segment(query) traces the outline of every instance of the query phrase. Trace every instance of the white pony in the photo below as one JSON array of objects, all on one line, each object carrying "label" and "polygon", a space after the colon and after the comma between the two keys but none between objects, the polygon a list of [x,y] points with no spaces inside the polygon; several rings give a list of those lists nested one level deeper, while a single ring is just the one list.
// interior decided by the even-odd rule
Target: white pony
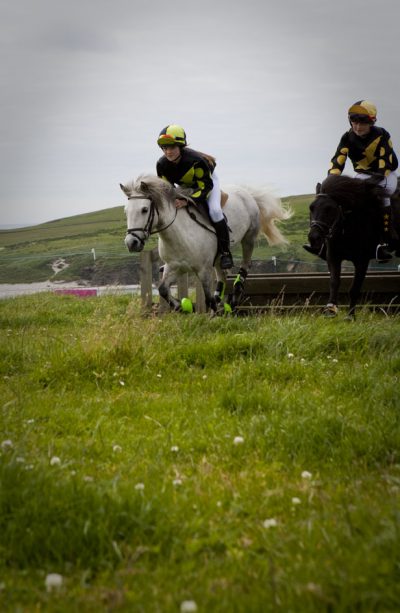
[{"label": "white pony", "polygon": [[[159,293],[168,303],[173,310],[182,310],[181,303],[171,295],[170,286],[175,282],[178,275],[188,272],[196,274],[200,280],[204,291],[207,308],[215,312],[221,307],[227,273],[220,268],[217,253],[217,241],[215,232],[209,219],[192,203],[181,209],[175,208],[175,199],[180,196],[188,197],[188,193],[181,188],[176,188],[161,178],[151,175],[142,175],[136,180],[120,186],[129,200],[125,208],[127,220],[127,231],[125,243],[130,252],[140,252],[151,234],[159,233],[159,256],[165,264],[162,279],[158,287]],[[290,210],[284,208],[279,199],[266,189],[243,188],[236,185],[225,189],[229,196],[223,211],[226,216],[231,235],[231,246],[241,242],[242,248],[242,260],[239,272],[235,282],[232,304],[233,309],[243,292],[244,282],[251,264],[251,260],[256,238],[260,230],[264,233],[270,245],[278,245],[288,242],[275,225],[275,221],[288,219],[292,214]],[[215,267],[217,282],[214,294],[212,272]]]}]

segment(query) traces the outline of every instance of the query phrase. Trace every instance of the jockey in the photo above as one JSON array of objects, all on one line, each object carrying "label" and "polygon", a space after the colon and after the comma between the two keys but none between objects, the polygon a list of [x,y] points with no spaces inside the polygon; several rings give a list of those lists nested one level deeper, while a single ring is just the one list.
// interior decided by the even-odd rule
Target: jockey
[{"label": "jockey", "polygon": [[[229,230],[221,208],[221,193],[217,176],[214,171],[217,162],[213,157],[188,148],[184,129],[179,125],[171,124],[161,130],[157,142],[164,154],[158,161],[156,168],[158,176],[174,185],[193,188],[193,192],[189,198],[196,203],[207,205],[210,218],[216,232],[218,243],[218,251],[221,255],[220,260],[221,269],[229,269],[233,267],[233,262],[230,247]],[[188,205],[188,201],[183,198],[177,198],[175,204],[178,209]]]},{"label": "jockey", "polygon": [[348,110],[348,117],[351,128],[342,136],[334,156],[332,158],[328,174],[340,175],[344,168],[347,157],[351,160],[358,179],[367,179],[372,176],[383,178],[378,184],[384,188],[386,195],[383,199],[380,238],[376,251],[376,258],[378,262],[385,262],[392,258],[391,254],[387,251],[389,236],[390,208],[390,196],[397,190],[397,175],[395,171],[398,167],[398,161],[392,145],[390,134],[384,128],[375,126],[377,114],[376,106],[368,100],[362,100],[354,103]]}]

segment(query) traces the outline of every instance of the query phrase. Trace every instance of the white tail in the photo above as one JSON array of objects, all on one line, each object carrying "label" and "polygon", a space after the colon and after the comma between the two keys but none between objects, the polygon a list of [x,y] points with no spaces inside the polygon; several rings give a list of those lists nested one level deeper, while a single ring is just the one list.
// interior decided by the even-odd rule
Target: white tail
[{"label": "white tail", "polygon": [[284,237],[279,229],[275,224],[276,221],[281,221],[286,220],[292,217],[293,213],[292,208],[283,206],[280,198],[276,196],[267,188],[246,188],[256,200],[260,213],[260,220],[261,230],[266,237],[270,245],[287,244],[289,241]]}]

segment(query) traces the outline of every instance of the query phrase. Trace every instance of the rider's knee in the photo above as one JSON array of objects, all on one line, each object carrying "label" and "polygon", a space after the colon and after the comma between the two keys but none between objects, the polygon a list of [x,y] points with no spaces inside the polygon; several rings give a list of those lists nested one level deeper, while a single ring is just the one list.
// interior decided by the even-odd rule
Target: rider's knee
[{"label": "rider's knee", "polygon": [[223,220],[224,218],[224,216],[221,209],[215,209],[209,206],[209,213],[211,220],[213,223],[217,223]]}]

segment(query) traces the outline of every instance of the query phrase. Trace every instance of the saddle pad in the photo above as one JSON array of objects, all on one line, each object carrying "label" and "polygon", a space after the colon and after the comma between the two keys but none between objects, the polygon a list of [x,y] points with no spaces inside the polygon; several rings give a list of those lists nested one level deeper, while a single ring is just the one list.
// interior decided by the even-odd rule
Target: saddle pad
[{"label": "saddle pad", "polygon": [[227,202],[229,197],[229,195],[221,190],[221,208],[223,208]]}]

